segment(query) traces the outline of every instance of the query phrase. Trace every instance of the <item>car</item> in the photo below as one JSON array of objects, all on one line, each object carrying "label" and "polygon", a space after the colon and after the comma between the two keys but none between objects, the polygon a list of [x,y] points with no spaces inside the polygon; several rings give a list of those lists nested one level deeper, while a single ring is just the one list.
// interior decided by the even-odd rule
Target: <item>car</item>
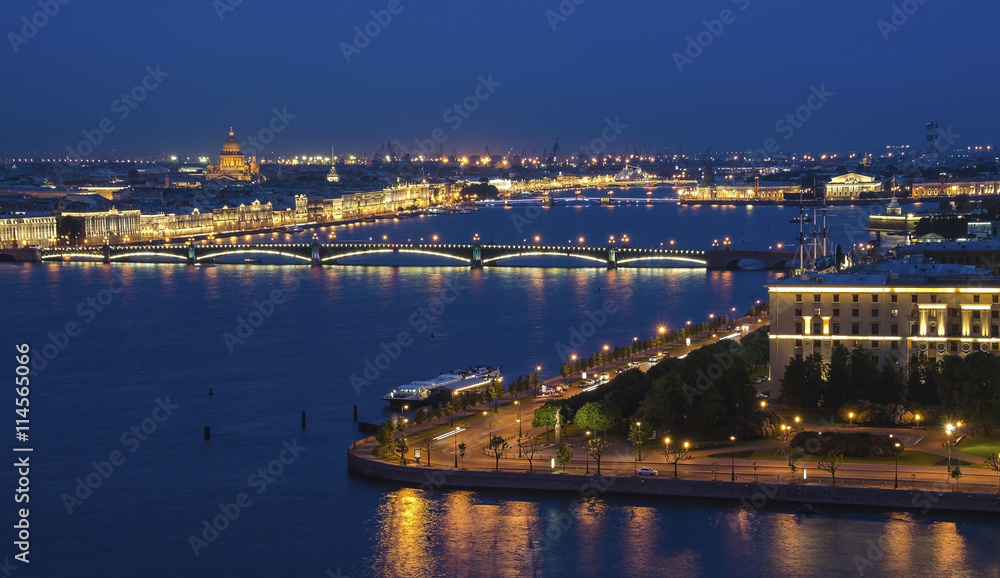
[{"label": "car", "polygon": [[650,363],[656,363],[658,362],[658,358],[654,357],[650,357],[649,360]]},{"label": "car", "polygon": [[636,474],[642,476],[656,476],[658,473],[658,471],[649,467],[641,467],[636,470]]}]

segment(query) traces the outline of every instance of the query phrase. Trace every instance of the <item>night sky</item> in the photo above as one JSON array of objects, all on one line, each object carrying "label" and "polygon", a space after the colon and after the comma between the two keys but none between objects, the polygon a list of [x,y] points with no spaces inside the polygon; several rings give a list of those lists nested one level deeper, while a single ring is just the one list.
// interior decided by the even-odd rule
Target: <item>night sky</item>
[{"label": "night sky", "polygon": [[[271,155],[356,152],[394,139],[413,151],[438,128],[446,152],[540,152],[560,136],[563,152],[589,144],[617,117],[621,131],[609,130],[608,151],[646,145],[648,150],[752,150],[774,137],[783,151],[882,150],[889,144],[923,145],[925,121],[936,120],[962,136],[956,146],[996,144],[1000,130],[998,113],[997,31],[1000,3],[929,0],[840,0],[836,2],[783,2],[758,0],[638,1],[579,0],[433,1],[394,0],[328,1],[209,0],[160,2],[56,0],[4,1],[0,154],[10,155],[62,153],[110,119],[94,154],[216,156],[231,125],[241,140],[270,125],[281,129],[263,151]],[[775,123],[811,102],[815,109],[799,127]],[[145,82],[154,88],[134,90],[145,99],[132,108],[117,99]],[[345,49],[366,26],[379,33],[361,48]],[[386,26],[372,24],[372,11],[396,10]],[[464,101],[477,109],[445,115],[445,111]],[[23,17],[45,25],[24,34]],[[48,3],[59,8],[50,18],[40,5]],[[146,78],[157,67],[168,76]],[[699,35],[705,47],[688,48]],[[294,116],[277,119],[274,108]],[[828,96],[810,100],[815,90]]]}]

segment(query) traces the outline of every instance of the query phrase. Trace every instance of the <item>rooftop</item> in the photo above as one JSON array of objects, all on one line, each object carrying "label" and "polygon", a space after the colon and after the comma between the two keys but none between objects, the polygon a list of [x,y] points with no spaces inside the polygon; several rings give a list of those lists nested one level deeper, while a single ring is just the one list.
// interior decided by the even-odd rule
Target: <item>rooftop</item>
[{"label": "rooftop", "polygon": [[769,290],[773,288],[783,292],[796,287],[834,286],[845,287],[953,287],[957,284],[967,284],[972,280],[976,281],[977,287],[989,282],[1000,288],[1000,278],[993,275],[991,271],[967,265],[930,263],[919,259],[905,260],[863,265],[835,273],[823,273],[807,272],[795,277],[785,278],[768,285]]}]

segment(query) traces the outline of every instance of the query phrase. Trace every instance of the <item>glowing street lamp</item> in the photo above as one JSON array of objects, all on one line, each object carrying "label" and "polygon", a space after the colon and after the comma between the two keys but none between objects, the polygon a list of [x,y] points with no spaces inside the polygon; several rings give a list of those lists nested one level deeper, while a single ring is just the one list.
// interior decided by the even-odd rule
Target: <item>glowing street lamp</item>
[{"label": "glowing street lamp", "polygon": [[570,357],[572,363],[571,368],[569,383],[571,386],[573,379],[573,375],[575,367],[575,363],[577,359],[577,356],[574,352]]},{"label": "glowing street lamp", "polygon": [[919,423],[921,419],[921,415],[919,413],[915,415],[916,424],[915,428],[919,430],[920,426],[919,427]]},{"label": "glowing street lamp", "polygon": [[730,436],[731,456],[731,481],[735,482],[735,476],[734,455],[734,448],[735,436]]},{"label": "glowing street lamp", "polygon": [[894,485],[894,489],[898,489],[898,459],[900,444],[899,442],[895,442],[893,446],[897,449],[894,453],[895,461],[895,470]]},{"label": "glowing street lamp", "polygon": [[849,412],[849,427],[853,427],[853,422],[854,412]]},{"label": "glowing street lamp", "polygon": [[[589,452],[586,451],[586,447],[585,445],[586,465],[586,474],[589,475]],[[589,441],[591,433],[591,431],[587,429],[586,433],[587,439],[587,444],[589,447]]]},{"label": "glowing street lamp", "polygon": [[951,437],[954,430],[954,426],[950,423],[946,425],[947,442],[948,452],[948,469],[949,475],[951,472],[951,447],[952,443],[951,441]]},{"label": "glowing street lamp", "polygon": [[602,348],[603,349],[602,362],[602,374],[606,368],[606,364],[607,356],[609,350],[609,346],[608,344],[604,344]]}]

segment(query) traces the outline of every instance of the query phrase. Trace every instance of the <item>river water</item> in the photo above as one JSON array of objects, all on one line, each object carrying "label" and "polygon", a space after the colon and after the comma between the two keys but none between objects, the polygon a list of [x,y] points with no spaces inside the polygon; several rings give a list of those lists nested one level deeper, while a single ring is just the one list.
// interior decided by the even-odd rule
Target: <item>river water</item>
[{"label": "river water", "polygon": [[[354,404],[365,422],[386,419],[382,396],[397,385],[471,364],[498,364],[512,377],[541,365],[544,378],[558,373],[559,351],[588,316],[609,311],[595,334],[573,349],[584,354],[653,334],[660,323],[672,327],[746,308],[765,295],[772,271],[707,272],[703,269],[570,269],[558,258],[539,262],[556,268],[498,267],[475,271],[420,256],[413,267],[379,266],[388,257],[358,257],[355,265],[323,268],[245,264],[206,267],[166,264],[5,264],[0,269],[5,318],[0,335],[9,355],[3,371],[14,374],[14,344],[28,342],[38,354],[33,364],[30,416],[30,453],[30,566],[14,560],[14,530],[8,530],[4,556],[25,575],[151,576],[506,575],[855,575],[861,567],[867,575],[997,575],[1000,527],[983,517],[831,508],[806,517],[782,506],[746,508],[737,503],[498,492],[422,491],[350,477],[345,468],[345,447],[360,436],[351,417]],[[795,242],[794,207],[653,206],[484,209],[473,214],[418,218],[316,231],[322,239],[416,241],[438,235],[440,242],[468,242],[477,232],[484,241],[522,241],[603,243],[627,233],[633,245],[703,248],[728,235],[736,247],[759,248]],[[855,228],[868,207],[839,207],[831,218],[833,239],[845,245],[864,238]],[[7,467],[8,521],[15,524],[17,470]],[[366,365],[386,350],[395,358],[386,367],[365,375]]]}]

